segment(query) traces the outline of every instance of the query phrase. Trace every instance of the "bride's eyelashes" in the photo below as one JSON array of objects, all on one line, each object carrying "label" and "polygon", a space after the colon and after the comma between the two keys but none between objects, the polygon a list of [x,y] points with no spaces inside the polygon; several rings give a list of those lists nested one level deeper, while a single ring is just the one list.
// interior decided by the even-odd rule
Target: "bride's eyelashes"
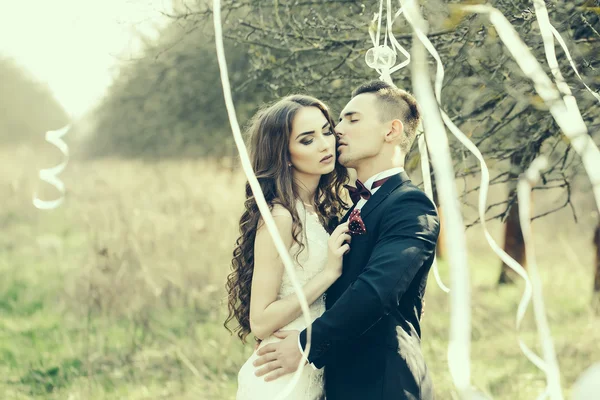
[{"label": "bride's eyelashes", "polygon": [[[331,129],[327,131],[322,133],[323,135],[328,136],[334,135],[334,131]],[[311,140],[306,140],[299,142],[302,143],[304,145],[308,145],[312,143],[313,141],[313,139],[309,139]]]}]

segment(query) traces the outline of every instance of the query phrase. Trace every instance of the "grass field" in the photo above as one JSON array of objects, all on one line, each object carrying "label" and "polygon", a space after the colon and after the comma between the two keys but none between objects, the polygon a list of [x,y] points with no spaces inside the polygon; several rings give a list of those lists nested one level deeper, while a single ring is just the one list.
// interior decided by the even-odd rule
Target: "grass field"
[{"label": "grass field", "polygon": [[[0,227],[0,399],[230,399],[235,396],[237,371],[253,348],[242,345],[223,328],[225,304],[223,287],[242,204],[243,176],[224,167],[201,161],[176,161],[147,164],[141,162],[112,160],[71,163],[63,175],[69,194],[61,208],[48,211],[35,210],[30,200],[35,190],[42,186],[35,178],[35,170],[51,162],[25,149],[2,151],[3,168],[0,172]],[[592,276],[591,225],[584,219],[578,226],[562,214],[533,224],[549,318],[562,371],[562,383],[566,393],[580,373],[594,362],[600,360],[600,319],[590,311]],[[523,286],[496,287],[499,265],[482,242],[480,231],[468,230],[473,302],[472,383],[496,399],[535,399],[544,388],[544,376],[520,353],[514,328],[516,310]],[[432,275],[427,295],[423,345],[439,399],[454,398],[446,359],[449,317],[449,297],[437,287]],[[530,309],[521,338],[538,350]],[[448,284],[448,267],[442,263],[442,276]],[[495,235],[499,234],[500,224],[491,224]],[[40,192],[51,197],[51,190]]]}]

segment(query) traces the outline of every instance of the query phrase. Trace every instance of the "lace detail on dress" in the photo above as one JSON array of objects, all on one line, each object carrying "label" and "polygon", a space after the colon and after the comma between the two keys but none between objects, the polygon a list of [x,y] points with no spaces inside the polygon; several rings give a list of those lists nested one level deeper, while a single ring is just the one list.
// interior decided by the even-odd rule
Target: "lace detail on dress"
[{"label": "lace detail on dress", "polygon": [[[328,251],[327,242],[329,235],[320,222],[317,215],[308,211],[301,204],[298,208],[304,231],[304,247],[298,255],[299,246],[296,242],[291,246],[290,251],[295,268],[296,276],[300,286],[303,286],[322,270],[326,264]],[[292,282],[286,270],[283,276],[278,298],[282,298],[295,292]],[[315,319],[325,311],[325,303],[324,296],[322,296],[309,306],[311,317],[311,321]],[[303,315],[301,317],[286,326],[285,329],[304,329],[306,325]]]},{"label": "lace detail on dress", "polygon": [[[304,247],[296,258],[300,246],[295,243],[290,247],[290,254],[294,263],[294,270],[300,286],[304,286],[307,282],[324,269],[327,259],[329,235],[320,222],[317,215],[307,210],[299,200],[297,209],[303,226],[302,235]],[[266,400],[274,398],[286,387],[291,378],[290,374],[271,382],[266,382],[261,378],[255,377],[252,363],[256,358],[255,352],[241,369],[238,375],[238,385],[237,400]],[[315,370],[309,365],[305,365],[302,377],[287,400],[319,400],[323,398],[324,390],[323,369]],[[323,295],[309,306],[310,320],[313,321],[325,311],[325,300]],[[286,270],[283,275],[278,297],[281,298],[294,293],[294,288]],[[307,325],[303,315],[287,325],[283,329],[303,330]],[[272,336],[262,342],[260,346],[279,341],[276,337]]]}]

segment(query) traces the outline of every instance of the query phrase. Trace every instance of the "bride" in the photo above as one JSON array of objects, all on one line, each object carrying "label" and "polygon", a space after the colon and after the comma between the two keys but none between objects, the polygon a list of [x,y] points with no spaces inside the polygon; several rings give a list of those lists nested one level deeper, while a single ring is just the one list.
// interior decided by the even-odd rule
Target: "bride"
[{"label": "bride", "polygon": [[[333,121],[326,106],[314,97],[296,95],[284,98],[257,113],[249,129],[251,158],[254,170],[270,208],[278,230],[292,257],[296,273],[308,303],[312,322],[325,311],[324,292],[341,276],[343,255],[349,250],[350,237],[347,223],[338,225],[338,216],[346,205],[340,197],[347,178],[346,170],[336,161],[336,136],[333,129]],[[299,302],[272,240],[263,222],[250,188],[247,183],[245,209],[240,221],[240,234],[233,253],[232,270],[227,280],[229,314],[225,326],[235,321],[238,325],[234,329],[243,342],[250,333],[260,342],[255,351],[242,367],[238,375],[237,400],[273,399],[284,390],[294,375],[288,375],[270,383],[255,375],[256,350],[264,345],[282,340],[275,335],[277,331],[290,329],[303,330],[306,326]],[[287,400],[314,400],[323,398],[324,392],[322,371],[307,366]]]}]

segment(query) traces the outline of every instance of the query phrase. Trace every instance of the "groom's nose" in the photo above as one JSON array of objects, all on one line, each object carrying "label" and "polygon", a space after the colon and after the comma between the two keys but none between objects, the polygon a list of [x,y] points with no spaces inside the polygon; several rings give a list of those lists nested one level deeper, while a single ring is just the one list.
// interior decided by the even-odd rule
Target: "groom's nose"
[{"label": "groom's nose", "polygon": [[335,126],[334,131],[338,137],[343,135],[344,134],[341,128],[341,122]]}]

